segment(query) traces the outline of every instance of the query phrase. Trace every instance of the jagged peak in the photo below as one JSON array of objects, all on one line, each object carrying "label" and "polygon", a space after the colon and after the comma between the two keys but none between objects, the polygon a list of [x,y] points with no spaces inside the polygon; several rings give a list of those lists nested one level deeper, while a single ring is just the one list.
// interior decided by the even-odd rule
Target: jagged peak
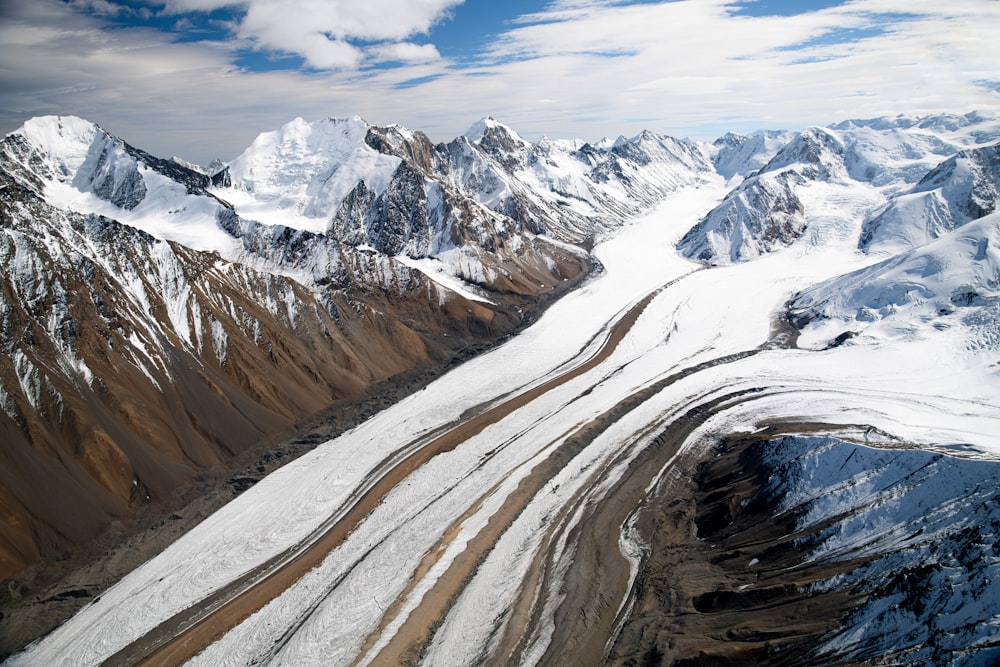
[{"label": "jagged peak", "polygon": [[647,129],[644,129],[627,141],[634,143],[649,141],[658,141],[662,139],[661,135],[660,135]]},{"label": "jagged peak", "polygon": [[500,122],[488,115],[476,122],[466,131],[464,135],[470,142],[475,143],[481,142],[483,138],[490,134],[500,133],[514,139],[520,143],[530,146],[530,143],[523,139],[516,131]]},{"label": "jagged peak", "polygon": [[735,147],[741,145],[748,140],[750,136],[732,131],[730,131],[719,137],[712,142],[712,145],[720,148],[725,147]]},{"label": "jagged peak", "polygon": [[619,135],[615,138],[605,137],[595,142],[590,143],[592,147],[602,150],[610,150],[626,143],[630,140],[622,135]]},{"label": "jagged peak", "polygon": [[377,130],[384,135],[397,137],[406,142],[414,142],[425,135],[420,132],[412,130],[402,125],[395,123],[384,126],[372,126],[372,130]]},{"label": "jagged peak", "polygon": [[836,159],[830,160],[831,156],[838,156],[842,160],[845,150],[842,140],[833,131],[816,126],[811,126],[797,133],[786,145],[781,148],[770,162],[762,168],[760,172],[765,172],[785,168],[797,163],[803,163],[823,166],[835,163]]},{"label": "jagged peak", "polygon": [[500,125],[492,116],[488,115],[478,120],[470,126],[462,136],[466,137],[471,142],[475,142],[480,140],[488,129]]},{"label": "jagged peak", "polygon": [[652,150],[666,150],[674,154],[678,150],[683,152],[694,146],[694,143],[686,139],[679,139],[670,135],[662,134],[646,129],[644,129],[632,138],[625,141],[616,141],[613,149],[619,148],[624,144],[629,144],[643,149],[647,151]]},{"label": "jagged peak", "polygon": [[418,149],[417,147],[430,147],[434,145],[424,132],[412,130],[402,125],[394,123],[386,126],[370,125],[365,141],[368,145],[381,152],[387,152],[399,155],[401,150],[406,153],[409,157],[413,157],[413,151]]}]

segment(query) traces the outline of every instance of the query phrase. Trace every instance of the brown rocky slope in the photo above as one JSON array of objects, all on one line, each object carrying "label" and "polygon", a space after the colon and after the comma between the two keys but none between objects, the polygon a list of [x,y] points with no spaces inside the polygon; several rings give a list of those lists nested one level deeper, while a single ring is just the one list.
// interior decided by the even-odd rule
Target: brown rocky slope
[{"label": "brown rocky slope", "polygon": [[507,284],[497,286],[493,306],[448,293],[414,270],[404,288],[359,286],[318,294],[291,280],[158,239],[106,218],[67,214],[46,204],[32,189],[8,175],[0,195],[0,255],[7,270],[1,283],[4,355],[0,356],[3,412],[0,421],[4,442],[0,472],[0,577],[6,578],[38,558],[50,558],[93,536],[112,520],[130,517],[144,504],[168,503],[203,471],[216,468],[254,443],[280,433],[339,399],[357,396],[373,384],[405,371],[437,365],[464,346],[498,338],[516,328],[535,297],[587,272],[586,259],[563,250],[535,293]]}]

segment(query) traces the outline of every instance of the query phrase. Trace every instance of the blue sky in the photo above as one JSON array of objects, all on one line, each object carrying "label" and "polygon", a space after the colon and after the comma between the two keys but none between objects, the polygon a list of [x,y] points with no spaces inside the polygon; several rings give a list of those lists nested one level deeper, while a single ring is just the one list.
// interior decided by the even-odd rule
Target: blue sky
[{"label": "blue sky", "polygon": [[427,133],[434,140],[449,140],[484,115],[493,115],[532,141],[540,137],[597,139],[648,130],[708,140],[729,130],[792,129],[850,118],[1000,108],[1000,0],[673,0],[555,0],[0,0],[0,129],[8,133],[33,115],[73,113],[98,123],[132,143],[162,156],[177,155],[199,163],[234,157],[259,134],[295,118],[358,115],[375,124],[398,123]]}]

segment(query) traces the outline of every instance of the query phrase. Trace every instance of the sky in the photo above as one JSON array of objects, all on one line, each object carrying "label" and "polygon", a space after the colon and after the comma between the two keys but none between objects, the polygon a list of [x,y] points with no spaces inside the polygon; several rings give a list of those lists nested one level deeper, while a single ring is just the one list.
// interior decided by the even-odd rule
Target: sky
[{"label": "sky", "polygon": [[308,120],[358,115],[374,125],[399,124],[425,133],[434,141],[448,141],[488,114],[530,140],[631,136],[643,130],[710,141],[730,130],[795,129],[853,118],[1000,109],[1000,0],[459,0],[0,0],[0,131],[8,134],[32,116],[55,114],[85,117],[138,147],[163,157],[177,156],[199,164],[235,158],[259,135],[298,117]]}]

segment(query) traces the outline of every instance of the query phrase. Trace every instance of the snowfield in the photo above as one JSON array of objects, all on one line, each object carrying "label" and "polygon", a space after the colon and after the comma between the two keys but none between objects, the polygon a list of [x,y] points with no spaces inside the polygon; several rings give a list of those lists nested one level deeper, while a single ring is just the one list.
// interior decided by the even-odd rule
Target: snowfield
[{"label": "snowfield", "polygon": [[[706,176],[594,248],[605,272],[551,306],[537,323],[502,346],[467,362],[420,391],[267,477],[93,602],[58,629],[9,661],[11,665],[97,665],[173,616],[291,548],[312,541],[397,462],[459,421],[559,377],[597,351],[614,321],[649,295],[653,296],[611,355],[582,374],[562,382],[409,473],[317,567],[194,658],[195,665],[323,665],[378,664],[420,604],[429,604],[449,571],[461,571],[463,553],[477,548],[492,519],[514,503],[519,485],[534,483],[548,456],[565,445],[586,424],[633,396],[631,406],[539,485],[479,560],[425,646],[423,665],[467,665],[494,654],[542,547],[552,556],[547,578],[536,582],[538,622],[517,654],[517,663],[536,664],[557,632],[553,620],[560,598],[560,571],[574,556],[564,537],[609,490],[657,433],[692,407],[722,401],[685,442],[684,449],[708,447],[719,435],[755,431],[780,422],[791,437],[798,422],[816,425],[832,439],[885,447],[907,446],[989,460],[1000,458],[1000,356],[994,319],[980,327],[975,320],[997,314],[997,215],[968,226],[916,252],[952,258],[935,276],[936,294],[896,298],[878,293],[880,276],[929,266],[918,253],[885,261],[855,248],[862,219],[852,213],[868,203],[825,194],[808,203],[813,217],[829,221],[785,248],[746,263],[708,269],[679,255],[674,245],[727,192],[722,176]],[[778,335],[788,302],[795,297],[795,314],[812,313],[797,345]],[[977,295],[950,314],[934,315],[938,297],[954,304],[956,290],[975,282]],[[994,622],[965,637],[969,641],[995,641],[1000,631]],[[268,175],[248,162],[241,178],[267,183]],[[831,648],[860,641],[863,622]],[[831,495],[815,512],[836,512],[840,498]],[[620,540],[634,567],[641,546]],[[997,567],[989,566],[985,585],[996,590]],[[968,252],[990,258],[970,270]],[[859,315],[859,308],[879,312],[870,319]],[[862,525],[846,524],[845,531],[869,530]],[[745,390],[743,398],[720,400]],[[804,482],[794,493],[810,493]]]}]

